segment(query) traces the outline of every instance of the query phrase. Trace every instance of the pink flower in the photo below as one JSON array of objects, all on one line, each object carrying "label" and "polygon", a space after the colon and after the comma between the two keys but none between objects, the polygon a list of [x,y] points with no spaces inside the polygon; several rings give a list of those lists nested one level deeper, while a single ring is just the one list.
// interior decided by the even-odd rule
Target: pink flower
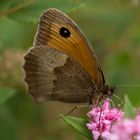
[{"label": "pink flower", "polygon": [[133,140],[131,139],[136,140],[140,140],[140,115],[136,116],[136,118],[132,120],[133,119],[124,119],[112,126],[111,130],[109,131],[111,132],[110,135],[109,140],[113,140],[111,139],[118,140]]},{"label": "pink flower", "polygon": [[139,133],[140,135],[140,115],[138,115],[135,120],[136,129],[137,133]]},{"label": "pink flower", "polygon": [[92,110],[87,114],[90,119],[89,123],[87,123],[87,125],[88,129],[92,132],[93,136],[93,139],[96,140],[100,137],[104,140],[107,140],[110,135],[110,130],[113,123],[117,121],[122,119],[123,115],[123,114],[124,113],[116,108],[111,109],[110,105],[110,101],[107,99],[106,99],[102,106],[103,107],[96,106],[98,107],[92,108]]}]

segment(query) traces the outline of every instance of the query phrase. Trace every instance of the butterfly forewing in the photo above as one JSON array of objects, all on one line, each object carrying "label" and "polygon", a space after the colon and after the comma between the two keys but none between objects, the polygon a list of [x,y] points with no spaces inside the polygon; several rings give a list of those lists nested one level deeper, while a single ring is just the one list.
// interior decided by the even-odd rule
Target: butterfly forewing
[{"label": "butterfly forewing", "polygon": [[[85,38],[83,34],[75,23],[66,15],[58,10],[51,8],[43,13],[40,19],[37,34],[36,32],[35,42],[35,46],[39,44],[40,45],[44,45],[46,44],[63,52],[72,57],[80,63],[87,71],[91,76],[95,84],[98,85],[103,84],[103,80],[101,76],[100,67],[94,54],[93,50],[90,45],[86,38]],[[68,37],[63,37],[60,33],[61,28],[65,27],[70,33],[70,36]]]}]

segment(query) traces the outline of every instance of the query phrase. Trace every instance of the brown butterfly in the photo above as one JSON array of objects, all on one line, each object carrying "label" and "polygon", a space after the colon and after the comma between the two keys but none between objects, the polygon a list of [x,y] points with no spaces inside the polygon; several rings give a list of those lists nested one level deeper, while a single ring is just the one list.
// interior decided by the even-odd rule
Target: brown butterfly
[{"label": "brown butterfly", "polygon": [[25,74],[25,80],[27,83],[29,92],[37,102],[42,102],[46,100],[55,100],[64,102],[69,103],[84,103],[88,102],[90,104],[94,104],[98,100],[112,95],[114,88],[110,87],[106,85],[103,73],[92,48],[88,41],[85,37],[82,32],[74,22],[66,15],[62,12],[54,8],[50,8],[41,15],[39,22],[38,28],[35,37],[33,46],[25,56],[25,62],[24,66]]}]

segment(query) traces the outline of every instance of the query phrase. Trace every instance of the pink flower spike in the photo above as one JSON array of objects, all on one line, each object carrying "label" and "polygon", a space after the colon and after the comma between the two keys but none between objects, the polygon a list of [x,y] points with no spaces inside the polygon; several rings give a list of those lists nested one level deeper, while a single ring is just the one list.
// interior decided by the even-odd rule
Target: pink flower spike
[{"label": "pink flower spike", "polygon": [[110,139],[108,140],[113,140],[111,139],[115,137],[117,138],[116,140],[140,140],[140,115],[139,115],[134,119],[124,119],[113,125],[110,131],[111,132],[110,135]]},{"label": "pink flower spike", "polygon": [[118,108],[113,108],[113,110],[110,106],[110,100],[108,99],[106,99],[103,104],[102,107],[96,106],[98,107],[93,107],[91,111],[87,114],[90,119],[89,123],[87,123],[87,125],[88,129],[92,132],[93,136],[93,139],[96,140],[100,137],[104,140],[107,140],[110,134],[110,130],[112,126],[112,125],[115,121],[120,120],[123,118],[123,112],[117,109]]},{"label": "pink flower spike", "polygon": [[[136,129],[137,133],[139,133],[139,135],[140,135],[140,115],[138,115],[135,120],[135,125],[137,126]],[[140,140],[140,136],[139,139]]]}]

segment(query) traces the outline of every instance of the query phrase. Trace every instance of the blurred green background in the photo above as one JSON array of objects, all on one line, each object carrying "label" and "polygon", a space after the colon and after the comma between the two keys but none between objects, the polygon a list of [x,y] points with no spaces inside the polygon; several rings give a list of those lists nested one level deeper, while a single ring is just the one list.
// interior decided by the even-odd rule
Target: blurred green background
[{"label": "blurred green background", "polygon": [[[60,113],[67,113],[73,105],[54,102],[49,102],[41,104],[36,104],[27,94],[26,86],[23,79],[24,77],[24,73],[22,68],[23,62],[23,56],[32,45],[33,40],[37,25],[36,24],[40,14],[49,7],[55,7],[67,13],[81,28],[91,43],[95,51],[104,72],[106,80],[108,84],[116,86],[118,96],[122,96],[127,93],[134,106],[140,106],[140,32],[140,1],[138,0],[88,0],[34,0],[1,0],[0,3],[0,139],[7,140],[84,140],[85,138],[81,136],[70,127],[65,124],[61,119],[57,120],[56,119]],[[87,110],[79,109],[72,114],[76,116],[86,116],[85,114]]]}]

